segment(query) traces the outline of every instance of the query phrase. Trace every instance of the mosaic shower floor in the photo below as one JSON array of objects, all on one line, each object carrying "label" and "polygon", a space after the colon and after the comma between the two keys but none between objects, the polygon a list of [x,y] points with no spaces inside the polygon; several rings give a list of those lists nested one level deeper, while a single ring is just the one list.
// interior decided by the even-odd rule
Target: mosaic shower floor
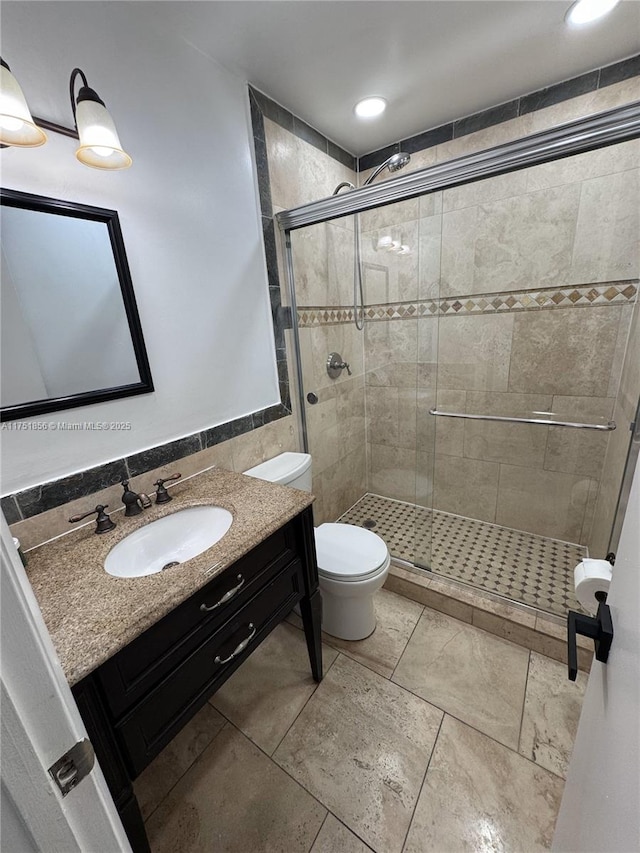
[{"label": "mosaic shower floor", "polygon": [[524,604],[564,617],[569,609],[580,610],[573,591],[573,568],[587,553],[584,547],[539,536],[370,494],[366,494],[338,520],[371,529],[385,540],[393,556],[422,566],[442,575]]}]

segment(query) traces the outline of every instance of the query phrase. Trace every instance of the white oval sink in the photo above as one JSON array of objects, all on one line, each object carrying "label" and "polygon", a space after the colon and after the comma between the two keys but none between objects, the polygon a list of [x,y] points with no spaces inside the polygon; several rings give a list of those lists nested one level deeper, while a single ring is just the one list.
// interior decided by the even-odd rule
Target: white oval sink
[{"label": "white oval sink", "polygon": [[196,506],[183,509],[152,522],[132,533],[112,548],[105,560],[104,568],[111,575],[125,578],[146,576],[186,561],[202,553],[219,541],[229,529],[233,520],[231,512],[219,506]]}]

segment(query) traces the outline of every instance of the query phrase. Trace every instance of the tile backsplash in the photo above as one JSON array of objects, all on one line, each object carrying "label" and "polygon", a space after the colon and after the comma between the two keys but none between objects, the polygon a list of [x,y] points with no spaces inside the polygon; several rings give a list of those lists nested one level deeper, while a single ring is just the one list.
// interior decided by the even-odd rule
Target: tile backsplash
[{"label": "tile backsplash", "polygon": [[241,473],[248,468],[285,451],[299,450],[297,429],[290,413],[269,422],[269,416],[260,411],[254,415],[127,457],[63,479],[41,485],[2,499],[2,506],[14,536],[18,537],[24,551],[71,530],[69,516],[83,512],[100,503],[109,505],[109,512],[123,508],[121,479],[129,479],[131,488],[137,492],[152,493],[155,489],[153,483],[160,478],[179,471],[186,478],[215,465]]}]

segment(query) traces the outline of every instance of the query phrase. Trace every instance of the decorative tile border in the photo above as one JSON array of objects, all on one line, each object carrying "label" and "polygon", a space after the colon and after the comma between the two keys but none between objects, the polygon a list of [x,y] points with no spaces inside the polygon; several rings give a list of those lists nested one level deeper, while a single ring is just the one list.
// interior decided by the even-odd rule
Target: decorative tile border
[{"label": "decorative tile border", "polygon": [[579,76],[524,95],[513,100],[424,131],[414,136],[395,142],[375,151],[356,157],[340,147],[286,109],[255,88],[249,85],[252,104],[252,119],[255,112],[270,119],[280,126],[357,172],[362,172],[374,166],[401,150],[414,153],[495,125],[622,81],[640,74],[640,55],[636,55],[611,65],[589,71]]},{"label": "decorative tile border", "polygon": [[376,165],[400,150],[413,153],[447,142],[521,116],[608,86],[636,76],[640,75],[640,54],[602,68],[593,70],[581,75],[474,114],[420,133],[359,157],[357,171],[362,172]]},{"label": "decorative tile border", "polygon": [[298,308],[297,318],[298,318],[298,328],[308,328],[320,326],[344,324],[353,322],[353,317],[354,313],[353,309],[345,306],[303,306]]},{"label": "decorative tile border", "polygon": [[254,87],[249,84],[252,112],[252,117],[255,131],[255,120],[254,111],[259,113],[261,118],[265,117],[273,121],[281,127],[354,171],[356,170],[356,158],[347,151],[334,143],[317,130],[303,121],[298,117]]},{"label": "decorative tile border", "polygon": [[[367,321],[380,321],[410,319],[425,316],[480,315],[577,307],[588,307],[605,305],[633,303],[638,291],[638,280],[620,281],[578,285],[561,288],[492,293],[418,301],[375,304],[364,307]],[[346,306],[301,306],[298,310],[298,327],[304,328],[353,323],[353,308]]]},{"label": "decorative tile border", "polygon": [[282,306],[276,247],[276,234],[273,216],[266,138],[264,124],[265,109],[271,104],[270,109],[280,108],[249,86],[248,90],[254,146],[257,170],[259,198],[270,301],[271,306],[280,394],[283,408],[290,415],[292,410],[285,338],[285,329],[291,327],[291,313],[289,308]]}]

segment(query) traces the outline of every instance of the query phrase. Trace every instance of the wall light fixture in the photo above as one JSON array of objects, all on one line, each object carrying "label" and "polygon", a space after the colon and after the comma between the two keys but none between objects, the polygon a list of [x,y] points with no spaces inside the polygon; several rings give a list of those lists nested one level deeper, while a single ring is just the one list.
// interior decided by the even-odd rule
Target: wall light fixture
[{"label": "wall light fixture", "polygon": [[[89,87],[86,76],[81,69],[75,68],[71,74],[69,88],[71,104],[74,120],[74,128],[69,128],[36,116],[32,116],[21,88],[6,62],[0,58],[0,146],[34,147],[44,144],[47,140],[45,129],[80,140],[75,156],[84,165],[103,170],[116,170],[128,168],[132,163],[132,159],[122,148],[114,122],[103,102],[94,90]],[[78,76],[82,84],[76,96],[75,90]]]},{"label": "wall light fixture", "polygon": [[32,147],[40,146],[47,141],[47,137],[43,130],[35,124],[21,88],[6,62],[0,58],[0,142],[7,146]]}]

